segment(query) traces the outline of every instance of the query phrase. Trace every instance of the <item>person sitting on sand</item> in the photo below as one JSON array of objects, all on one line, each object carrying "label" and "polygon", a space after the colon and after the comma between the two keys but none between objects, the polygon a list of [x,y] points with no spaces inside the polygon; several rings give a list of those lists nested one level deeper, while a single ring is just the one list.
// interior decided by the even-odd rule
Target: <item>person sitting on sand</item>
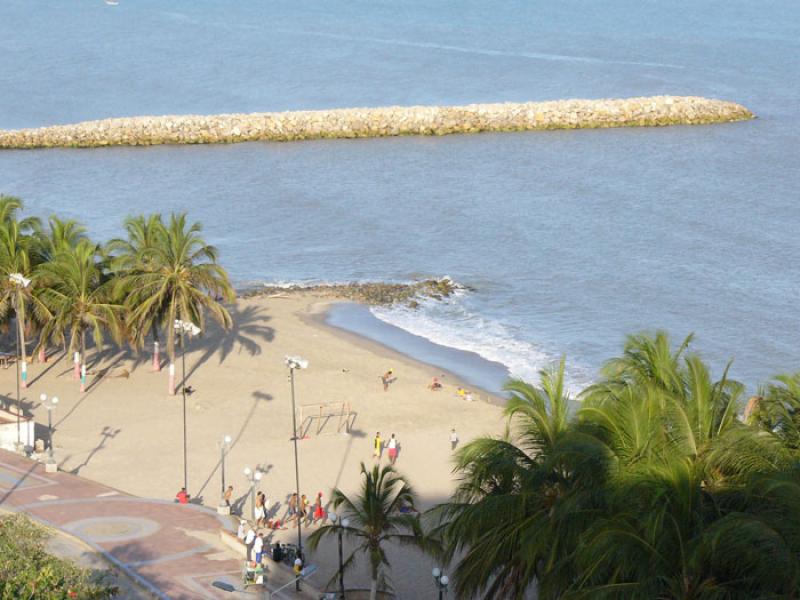
[{"label": "person sitting on sand", "polygon": [[437,391],[441,390],[443,386],[442,385],[439,381],[437,377],[433,377],[431,384],[429,384],[428,388],[432,391]]},{"label": "person sitting on sand", "polygon": [[390,369],[380,377],[382,381],[384,391],[388,391],[389,384],[395,381],[394,372],[393,374],[393,369]]},{"label": "person sitting on sand", "polygon": [[456,392],[458,396],[460,399],[464,399],[467,392],[468,391],[461,387],[458,387]]},{"label": "person sitting on sand", "polygon": [[185,487],[182,487],[176,495],[176,502],[183,504],[188,504],[190,498],[187,492]]}]

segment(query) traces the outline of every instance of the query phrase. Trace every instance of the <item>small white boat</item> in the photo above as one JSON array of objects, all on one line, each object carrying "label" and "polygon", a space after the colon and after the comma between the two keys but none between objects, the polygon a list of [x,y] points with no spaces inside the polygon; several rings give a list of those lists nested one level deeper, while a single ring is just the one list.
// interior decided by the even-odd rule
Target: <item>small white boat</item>
[{"label": "small white boat", "polygon": [[108,5],[112,6],[116,6],[119,4],[118,0],[105,0],[105,3]]}]

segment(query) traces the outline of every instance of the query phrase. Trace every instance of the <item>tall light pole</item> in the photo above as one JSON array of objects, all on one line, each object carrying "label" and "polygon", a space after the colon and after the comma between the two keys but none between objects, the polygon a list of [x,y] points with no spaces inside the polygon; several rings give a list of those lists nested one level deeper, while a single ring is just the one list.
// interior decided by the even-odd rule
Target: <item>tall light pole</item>
[{"label": "tall light pole", "polygon": [[[285,356],[285,364],[289,369],[290,375],[293,433],[292,438],[294,445],[294,451],[296,482],[296,496],[298,504],[298,515],[297,519],[298,537],[298,554],[302,560],[303,555],[302,546],[301,523],[300,509],[302,508],[299,504],[301,501],[299,482],[298,439],[296,419],[295,394],[294,379],[294,371],[298,369],[306,369],[308,366],[308,361],[302,358],[295,356]],[[301,591],[300,578],[296,579],[296,591]]]},{"label": "tall light pole", "polygon": [[[22,375],[20,372],[20,323],[17,321],[16,333],[15,337],[16,341],[16,355],[15,359],[16,371],[16,394],[17,438],[16,447],[17,451],[21,453],[24,448],[21,439],[21,410],[20,387],[20,381],[21,377],[27,378],[27,363],[24,349],[23,347],[22,366]],[[17,288],[26,289],[32,280],[26,278],[20,273],[13,273],[9,275],[9,282]],[[15,296],[15,310],[17,310],[17,319],[19,319],[18,310],[19,295]]]},{"label": "tall light pole", "polygon": [[217,510],[218,514],[225,515],[230,515],[231,511],[231,507],[225,496],[226,492],[225,465],[225,459],[227,451],[229,450],[232,442],[231,436],[226,435],[218,443],[220,450],[221,491],[220,501]]},{"label": "tall light pole", "polygon": [[449,578],[442,572],[440,568],[436,567],[432,569],[432,574],[438,590],[439,594],[438,596],[439,600],[443,600],[443,596],[447,591],[448,586],[449,582]]},{"label": "tall light pole", "polygon": [[255,490],[256,484],[263,478],[263,473],[258,469],[252,470],[248,467],[244,467],[244,473],[250,485],[249,494],[250,492],[252,518],[256,527],[256,513]]},{"label": "tall light pole", "polygon": [[336,524],[338,520],[337,530],[338,536],[339,578],[339,590],[340,600],[345,599],[344,576],[343,569],[343,531],[349,527],[349,521],[346,517],[340,519],[336,513],[330,513],[330,519]]},{"label": "tall light pole", "polygon": [[224,496],[226,490],[225,471],[225,458],[227,450],[229,449],[232,441],[231,435],[225,435],[220,443],[221,457],[220,455],[221,475],[221,494]]},{"label": "tall light pole", "polygon": [[187,333],[192,336],[199,334],[202,330],[193,323],[176,319],[174,325],[175,331],[179,333],[182,358],[182,401],[183,423],[183,459],[184,481],[184,488],[188,495],[188,489],[187,442],[186,396],[185,352],[184,335]]},{"label": "tall light pole", "polygon": [[40,400],[46,408],[48,412],[48,423],[49,439],[48,458],[45,465],[46,472],[57,472],[57,466],[53,452],[53,438],[52,415],[57,406],[59,401],[58,397],[54,396],[48,400],[47,394],[43,393],[40,396]]}]

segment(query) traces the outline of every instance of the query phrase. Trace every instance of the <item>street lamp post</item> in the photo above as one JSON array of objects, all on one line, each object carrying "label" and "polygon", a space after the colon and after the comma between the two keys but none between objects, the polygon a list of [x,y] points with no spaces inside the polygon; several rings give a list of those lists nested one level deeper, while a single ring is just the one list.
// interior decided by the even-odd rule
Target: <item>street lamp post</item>
[{"label": "street lamp post", "polygon": [[[285,363],[289,370],[290,376],[290,380],[292,407],[293,434],[291,438],[294,444],[294,452],[296,483],[296,497],[299,504],[301,500],[299,481],[298,444],[297,446],[298,436],[296,418],[294,371],[298,369],[304,369],[308,367],[308,361],[302,358],[295,356],[285,356]],[[297,523],[298,535],[298,553],[301,559],[303,558],[301,526],[301,520],[298,513]],[[300,581],[299,577],[296,582],[296,591],[301,591]]]},{"label": "street lamp post", "polygon": [[187,333],[192,336],[199,334],[202,330],[193,323],[176,319],[174,323],[175,331],[179,333],[182,358],[182,396],[183,430],[183,456],[184,488],[188,495],[188,472],[187,449],[187,429],[186,406],[186,384],[185,361],[185,348],[184,335]]},{"label": "street lamp post", "polygon": [[45,469],[47,473],[57,472],[57,464],[54,458],[53,441],[52,412],[56,409],[59,401],[58,397],[54,396],[48,400],[48,396],[43,392],[40,396],[40,400],[46,408],[48,412],[48,422],[49,440],[48,457],[45,465]]},{"label": "street lamp post", "polygon": [[[20,373],[20,324],[17,323],[15,339],[16,341],[16,355],[15,359],[16,371],[16,399],[17,433],[16,450],[21,453],[24,448],[21,438],[21,414],[20,381],[24,377],[23,387],[27,387],[26,383],[27,373],[27,365],[25,353],[23,347],[22,366],[22,373]],[[31,281],[19,273],[11,273],[8,279],[11,284],[18,288],[26,289]]]},{"label": "street lamp post", "polygon": [[349,521],[346,517],[340,519],[336,513],[330,513],[330,519],[336,524],[338,520],[337,530],[338,536],[339,580],[339,592],[340,600],[345,600],[345,595],[343,566],[343,532],[349,525]]},{"label": "street lamp post", "polygon": [[449,582],[449,578],[442,572],[440,568],[436,567],[432,570],[432,574],[437,587],[439,593],[438,596],[439,600],[443,600],[443,597],[447,590]]},{"label": "street lamp post", "polygon": [[257,483],[262,479],[263,473],[258,469],[252,470],[248,467],[244,467],[244,474],[250,485],[249,493],[250,493],[252,517],[255,526],[256,518],[255,488]]},{"label": "street lamp post", "polygon": [[225,435],[222,440],[218,443],[220,447],[220,451],[221,491],[220,501],[218,507],[218,514],[230,515],[230,505],[225,500],[226,485],[225,474],[225,461],[226,453],[230,448],[232,440],[231,436]]}]

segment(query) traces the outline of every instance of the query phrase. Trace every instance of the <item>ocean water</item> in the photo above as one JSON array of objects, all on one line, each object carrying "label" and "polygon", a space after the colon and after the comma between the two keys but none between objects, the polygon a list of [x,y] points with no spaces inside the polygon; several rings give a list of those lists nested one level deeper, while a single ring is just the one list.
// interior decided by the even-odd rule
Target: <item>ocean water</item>
[{"label": "ocean water", "polygon": [[572,388],[593,380],[604,361],[618,352],[627,333],[664,327],[677,339],[695,332],[697,349],[718,369],[734,358],[733,375],[753,387],[775,374],[800,368],[798,259],[800,255],[799,160],[800,4],[794,0],[744,1],[575,0],[435,1],[222,2],[206,0],[120,0],[118,7],[95,1],[4,0],[0,5],[0,128],[17,128],[123,115],[237,112],[397,104],[438,104],[671,94],[702,95],[740,101],[760,116],[756,121],[721,126],[534,133],[221,146],[0,152],[0,192],[23,197],[30,213],[78,218],[101,240],[118,235],[123,217],[138,212],[187,210],[200,221],[238,285],[267,281],[407,280],[447,275],[471,289],[442,303],[426,302],[421,309],[373,309],[376,318],[441,345],[472,352],[518,376],[534,380],[537,371],[566,354]]}]

